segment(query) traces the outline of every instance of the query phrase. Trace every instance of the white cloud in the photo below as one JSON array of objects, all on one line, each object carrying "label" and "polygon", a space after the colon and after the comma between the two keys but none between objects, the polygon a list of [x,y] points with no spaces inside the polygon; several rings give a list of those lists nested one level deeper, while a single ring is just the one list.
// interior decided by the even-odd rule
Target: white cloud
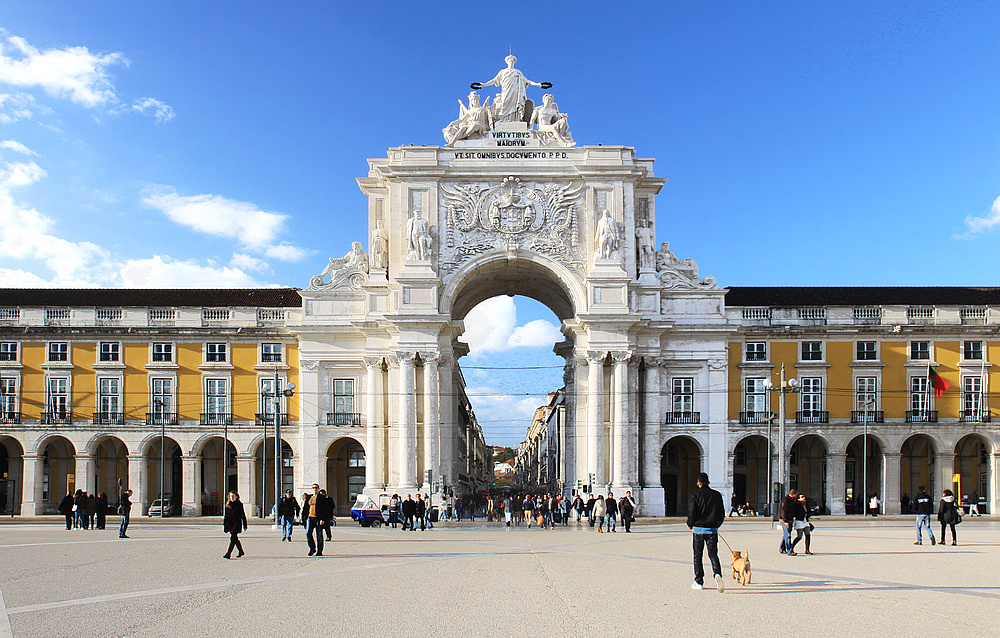
[{"label": "white cloud", "polygon": [[9,124],[24,119],[28,119],[32,118],[38,109],[32,96],[24,93],[18,93],[12,94],[0,93],[0,124]]},{"label": "white cloud", "polygon": [[19,87],[39,87],[54,97],[67,97],[74,102],[86,107],[117,103],[117,98],[108,68],[117,64],[129,65],[128,61],[121,53],[98,54],[92,53],[85,47],[71,47],[41,51],[27,43],[23,38],[15,36],[0,37],[0,82]]},{"label": "white cloud", "polygon": [[26,155],[33,156],[37,156],[37,154],[23,144],[19,142],[11,140],[0,141],[0,149],[8,149]]},{"label": "white cloud", "polygon": [[0,288],[41,288],[50,286],[49,282],[33,273],[18,269],[14,269],[0,268]]},{"label": "white cloud", "polygon": [[33,161],[24,162],[8,163],[4,164],[5,169],[0,169],[0,189],[7,190],[12,187],[25,186],[38,182],[48,174]]},{"label": "white cloud", "polygon": [[990,231],[1000,223],[1000,196],[993,203],[991,209],[987,215],[980,217],[967,217],[965,221],[967,232],[957,237],[961,239],[968,239],[983,232]]},{"label": "white cloud", "polygon": [[136,100],[132,105],[132,110],[145,114],[152,114],[158,122],[163,123],[171,120],[176,116],[173,108],[159,100],[147,97]]},{"label": "white cloud", "polygon": [[528,323],[515,329],[508,340],[508,348],[517,347],[539,347],[550,346],[563,339],[562,335],[558,327],[547,321],[540,319]]},{"label": "white cloud", "polygon": [[520,347],[534,348],[541,347],[550,347],[563,338],[558,327],[547,321],[541,319],[532,321],[522,326],[516,326],[516,306],[512,297],[500,296],[485,300],[470,311],[464,320],[465,332],[460,339],[470,345],[470,356],[474,358],[488,352],[501,352]]},{"label": "white cloud", "polygon": [[121,285],[126,288],[236,288],[259,287],[264,285],[239,268],[231,267],[220,267],[213,264],[203,265],[195,260],[179,261],[165,256],[155,255],[151,258],[127,261],[119,271]]},{"label": "white cloud", "polygon": [[243,253],[234,253],[229,265],[234,268],[238,268],[242,270],[248,270],[260,272],[270,271],[270,266],[264,261]]},{"label": "white cloud", "polygon": [[167,187],[157,187],[149,190],[143,200],[144,203],[160,210],[171,220],[196,231],[237,240],[242,247],[250,251],[261,252],[272,258],[286,260],[301,259],[307,253],[301,249],[283,242],[277,244],[277,238],[283,231],[287,215],[261,210],[253,204],[210,194],[182,196]]}]

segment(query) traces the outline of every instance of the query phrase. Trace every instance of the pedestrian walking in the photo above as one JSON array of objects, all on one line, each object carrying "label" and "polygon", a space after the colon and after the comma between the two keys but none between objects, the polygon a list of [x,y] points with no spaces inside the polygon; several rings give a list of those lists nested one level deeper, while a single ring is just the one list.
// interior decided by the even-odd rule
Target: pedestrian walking
[{"label": "pedestrian walking", "polygon": [[313,496],[303,495],[302,513],[303,523],[306,529],[307,543],[309,547],[308,556],[323,556],[323,528],[325,524],[333,515],[333,501],[322,493],[319,484],[314,483],[312,487],[314,492]]},{"label": "pedestrian walking", "polygon": [[569,520],[571,511],[571,507],[569,499],[565,497],[561,497],[559,503],[560,510],[562,517],[562,522],[563,526],[567,526],[569,524]]},{"label": "pedestrian walking", "polygon": [[330,497],[329,497],[325,489],[321,489],[320,494],[323,498],[328,500],[329,514],[323,521],[321,528],[327,541],[331,541],[332,537],[331,526],[336,524],[335,517],[336,502]]},{"label": "pedestrian walking", "polygon": [[793,527],[796,532],[796,537],[791,543],[788,554],[793,556],[796,555],[795,548],[796,545],[804,536],[805,540],[805,554],[812,555],[810,550],[811,536],[811,526],[808,520],[808,514],[806,506],[806,499],[805,495],[799,495],[793,513]]},{"label": "pedestrian walking", "polygon": [[733,493],[731,499],[730,510],[728,516],[740,516],[739,507],[740,509],[740,504],[738,499],[736,493]]},{"label": "pedestrian walking", "polygon": [[237,558],[243,557],[245,553],[238,535],[248,527],[243,503],[239,499],[239,495],[235,492],[229,492],[228,499],[225,508],[223,527],[224,531],[230,534],[230,543],[227,551],[222,557],[226,559],[230,559],[234,547],[238,550]]},{"label": "pedestrian walking", "polygon": [[594,512],[594,507],[597,501],[593,494],[591,493],[588,500],[586,502],[585,507],[590,527],[593,527],[595,523],[593,512]]},{"label": "pedestrian walking", "polygon": [[933,505],[932,498],[926,492],[924,486],[918,486],[918,492],[914,498],[914,508],[916,515],[916,527],[917,539],[914,545],[922,545],[922,528],[926,527],[929,538],[932,546],[936,544],[935,538],[931,529],[930,522],[930,516],[933,511]]},{"label": "pedestrian walking", "polygon": [[85,505],[85,529],[89,529],[91,530],[96,529],[97,498],[95,494],[86,494]]},{"label": "pedestrian walking", "polygon": [[282,536],[282,541],[292,541],[292,532],[295,524],[295,520],[300,512],[300,507],[293,495],[291,489],[287,489],[278,506],[278,514],[281,520]]},{"label": "pedestrian walking", "polygon": [[74,529],[85,529],[86,503],[86,493],[79,489],[74,493],[74,502],[73,506],[74,518]]},{"label": "pedestrian walking", "polygon": [[[418,493],[415,503],[415,517],[418,522],[419,520],[421,531],[425,531],[426,527],[425,521],[426,509],[426,505],[423,499],[422,499]],[[412,526],[415,532],[415,522]]]},{"label": "pedestrian walking", "polygon": [[434,528],[432,516],[433,509],[431,500],[428,494],[425,493],[423,498],[424,502],[424,508],[425,512],[424,516],[425,522],[426,527],[432,529]]},{"label": "pedestrian walking", "polygon": [[129,538],[126,533],[130,520],[130,515],[132,504],[130,497],[134,492],[131,490],[126,490],[121,497],[118,511],[121,516],[121,521],[119,533],[119,538]]},{"label": "pedestrian walking", "polygon": [[796,489],[791,489],[787,496],[783,498],[779,506],[779,522],[782,529],[782,541],[780,547],[780,554],[789,554],[791,545],[791,532],[794,522],[794,513],[798,500],[798,493]]},{"label": "pedestrian walking", "polygon": [[73,525],[74,513],[73,507],[74,503],[74,496],[70,493],[68,493],[61,501],[58,507],[58,512],[65,516],[66,530],[72,530]]},{"label": "pedestrian walking", "polygon": [[504,517],[506,527],[510,527],[512,520],[512,500],[509,495],[503,499],[502,506]]},{"label": "pedestrian walking", "polygon": [[525,518],[527,522],[527,528],[530,529],[532,525],[535,506],[532,496],[529,492],[527,493],[523,502],[523,510]]},{"label": "pedestrian walking", "polygon": [[969,496],[969,504],[970,508],[969,513],[970,516],[981,516],[978,505],[979,503],[979,496],[977,492],[973,491]]},{"label": "pedestrian walking", "polygon": [[617,503],[614,498],[613,493],[609,492],[606,501],[605,499],[606,515],[606,528],[608,532],[616,532],[618,513],[618,508]]},{"label": "pedestrian walking", "polygon": [[106,493],[102,492],[97,496],[96,503],[96,528],[102,530],[106,529],[106,519],[109,502]]},{"label": "pedestrian walking", "polygon": [[706,473],[700,473],[697,480],[698,489],[689,496],[689,512],[686,523],[693,534],[693,553],[694,581],[690,588],[701,591],[704,587],[704,576],[703,557],[706,547],[719,593],[725,592],[721,566],[718,555],[718,529],[725,520],[725,510],[721,493],[710,488],[709,478]]},{"label": "pedestrian walking", "polygon": [[952,538],[952,546],[957,546],[956,530],[955,525],[961,522],[961,514],[956,503],[953,493],[950,489],[945,489],[938,508],[937,519],[941,525],[941,546],[946,545],[946,528],[950,527]]},{"label": "pedestrian walking", "polygon": [[403,523],[402,527],[403,531],[409,529],[415,531],[414,520],[416,512],[416,504],[412,498],[412,494],[408,494],[406,498],[402,503],[401,508],[403,519]]},{"label": "pedestrian walking", "polygon": [[620,499],[619,506],[623,523],[625,528],[626,533],[631,533],[631,524],[634,519],[635,502],[630,491],[627,491],[625,496]]},{"label": "pedestrian walking", "polygon": [[576,521],[578,524],[581,523],[583,513],[585,508],[585,504],[582,498],[578,494],[573,501],[573,507],[576,512]]},{"label": "pedestrian walking", "polygon": [[877,494],[872,494],[872,495],[869,501],[869,512],[872,517],[877,517],[879,510],[880,502]]},{"label": "pedestrian walking", "polygon": [[399,522],[401,507],[401,500],[399,494],[393,494],[389,502],[389,524],[394,528],[396,528]]},{"label": "pedestrian walking", "polygon": [[598,495],[592,510],[593,519],[596,521],[597,530],[599,533],[603,533],[603,527],[607,510],[605,501],[603,495]]}]

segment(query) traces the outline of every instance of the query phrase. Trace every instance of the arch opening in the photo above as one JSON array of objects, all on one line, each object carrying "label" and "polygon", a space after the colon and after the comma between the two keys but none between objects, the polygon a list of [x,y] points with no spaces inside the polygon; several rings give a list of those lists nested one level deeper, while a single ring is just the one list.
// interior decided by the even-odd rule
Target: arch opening
[{"label": "arch opening", "polygon": [[927,434],[916,434],[907,438],[901,447],[900,462],[900,494],[901,514],[911,513],[911,501],[918,492],[919,487],[924,486],[931,495],[935,494],[935,458],[936,450],[933,440]]},{"label": "arch opening", "polygon": [[751,435],[740,440],[736,445],[733,452],[733,492],[738,504],[747,504],[755,513],[766,513],[768,504],[768,491],[770,480],[768,476],[769,468],[768,458],[769,446],[766,438],[759,435]]},{"label": "arch opening", "polygon": [[[223,437],[215,436],[205,440],[201,453],[201,483],[200,487],[202,503],[202,515],[222,515],[225,504],[226,494],[230,491],[238,491],[237,474],[236,449],[232,441],[224,441]],[[228,454],[223,451],[228,447]]]},{"label": "arch opening", "polygon": [[[252,486],[252,491],[256,492],[254,501],[258,516],[269,517],[276,501],[275,488],[275,441],[274,436],[259,439],[254,450],[254,476]],[[294,489],[294,454],[292,448],[283,437],[281,443],[281,483],[278,498],[283,494],[286,489]]]},{"label": "arch opening", "polygon": [[867,435],[867,456],[865,456],[865,435],[860,435],[851,440],[847,448],[845,463],[845,482],[846,488],[845,501],[847,514],[866,514],[871,496],[877,496],[881,505],[884,499],[882,444],[872,435]]},{"label": "arch opening", "polygon": [[791,447],[789,457],[789,489],[796,489],[799,493],[815,500],[824,513],[829,512],[827,500],[827,444],[817,435],[807,435],[798,439]]},{"label": "arch opening", "polygon": [[328,446],[326,454],[327,474],[326,487],[328,495],[335,500],[335,511],[338,516],[347,516],[358,494],[363,492],[365,485],[366,455],[362,444],[354,438],[344,437],[335,440]]},{"label": "arch opening", "polygon": [[978,434],[967,434],[956,442],[953,474],[960,476],[960,482],[955,482],[951,489],[957,495],[961,495],[961,503],[968,508],[974,497],[977,502],[978,513],[987,513],[987,505],[990,500],[989,488],[992,478],[991,474],[992,470],[990,460],[992,448],[988,440]]},{"label": "arch opening", "polygon": [[661,449],[660,476],[664,491],[665,511],[667,516],[684,515],[688,514],[688,497],[696,488],[695,484],[702,465],[701,451],[696,441],[688,436],[675,436],[668,440]]}]

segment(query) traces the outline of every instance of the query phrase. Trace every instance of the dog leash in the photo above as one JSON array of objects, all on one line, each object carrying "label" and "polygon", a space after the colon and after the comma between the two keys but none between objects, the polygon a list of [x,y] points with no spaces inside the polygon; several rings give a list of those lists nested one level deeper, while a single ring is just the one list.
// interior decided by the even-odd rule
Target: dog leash
[{"label": "dog leash", "polygon": [[719,533],[718,535],[721,540],[723,540],[723,541],[731,553],[733,551],[731,547],[722,535]]}]

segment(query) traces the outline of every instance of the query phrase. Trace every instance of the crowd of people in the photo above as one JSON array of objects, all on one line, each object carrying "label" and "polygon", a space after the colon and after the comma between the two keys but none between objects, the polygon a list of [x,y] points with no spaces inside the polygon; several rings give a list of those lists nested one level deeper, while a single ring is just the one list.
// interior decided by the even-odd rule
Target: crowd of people
[{"label": "crowd of people", "polygon": [[68,493],[61,501],[57,511],[65,517],[66,530],[82,530],[105,529],[106,517],[108,513],[109,503],[106,493],[90,494],[79,489],[74,493]]}]

